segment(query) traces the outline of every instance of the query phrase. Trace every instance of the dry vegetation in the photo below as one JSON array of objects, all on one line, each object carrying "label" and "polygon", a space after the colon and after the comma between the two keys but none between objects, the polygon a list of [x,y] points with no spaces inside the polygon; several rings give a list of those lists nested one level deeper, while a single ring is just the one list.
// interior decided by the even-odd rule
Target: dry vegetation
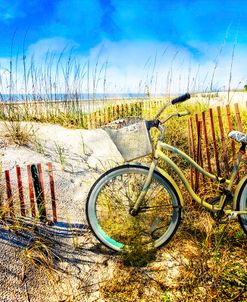
[{"label": "dry vegetation", "polygon": [[[120,255],[107,255],[99,270],[91,273],[87,272],[82,273],[76,282],[68,281],[75,276],[70,272],[61,270],[60,244],[53,238],[39,232],[35,225],[28,226],[21,223],[15,218],[10,221],[5,219],[8,210],[2,207],[1,214],[1,228],[20,238],[29,236],[30,240],[20,254],[23,264],[27,271],[24,275],[33,270],[32,278],[39,278],[40,274],[46,274],[49,285],[49,289],[53,289],[51,301],[111,301],[156,301],[173,302],[200,301],[247,301],[247,241],[246,236],[237,223],[217,224],[208,213],[198,206],[192,203],[187,193],[183,191],[184,198],[186,203],[182,225],[169,245],[157,251],[148,251],[136,241],[131,252]],[[8,139],[18,145],[24,145],[33,139],[34,134],[31,127],[23,125],[12,120],[25,121],[33,120],[28,115],[22,118],[11,118],[11,123],[6,123],[6,127]],[[174,119],[169,122],[166,135],[166,140],[188,153],[187,121]],[[77,115],[73,112],[54,118],[53,114],[44,116],[39,121],[65,124],[69,126],[81,126]],[[208,109],[207,102],[203,102],[185,104],[175,108],[180,111],[190,110],[193,114]],[[85,253],[83,245],[78,243],[80,235],[76,234],[73,238],[75,252]],[[184,162],[174,158],[183,168],[184,173],[189,177],[189,168]],[[241,112],[244,129],[247,132],[247,120],[246,109]],[[32,283],[29,276],[29,284],[26,288],[28,301],[32,301],[30,294]],[[213,193],[210,183],[208,188],[199,193],[209,196]],[[94,279],[94,274],[99,274],[101,271],[103,278],[95,284]],[[142,117],[152,116],[152,112],[142,111]],[[58,156],[63,159],[62,149],[58,146]],[[9,117],[2,114],[1,119],[8,119]],[[156,132],[153,132],[154,142],[157,138]],[[99,249],[98,252],[104,254],[105,250]],[[175,111],[173,106],[168,112]],[[132,109],[132,115],[138,115]],[[228,124],[224,115],[224,124]],[[237,120],[233,120],[235,127]],[[72,289],[76,283],[76,290]],[[67,107],[68,113],[71,107]],[[63,280],[65,274],[67,279]],[[230,150],[230,143],[227,149]]]}]

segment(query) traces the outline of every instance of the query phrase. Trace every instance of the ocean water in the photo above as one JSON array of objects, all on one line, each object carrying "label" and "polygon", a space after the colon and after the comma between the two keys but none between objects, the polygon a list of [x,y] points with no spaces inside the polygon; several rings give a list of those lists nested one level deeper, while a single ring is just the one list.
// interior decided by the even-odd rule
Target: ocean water
[{"label": "ocean water", "polygon": [[[94,93],[96,94],[90,93],[83,93],[73,94],[75,93],[67,94],[62,93],[54,94],[34,94],[36,95],[30,94],[1,94],[0,92],[0,101],[4,102],[8,102],[11,101],[16,102],[20,101],[20,102],[28,100],[29,101],[38,101],[51,100],[55,101],[74,100],[83,100],[87,101],[94,100],[99,100],[112,99],[116,98],[119,99],[140,98],[147,98],[147,95],[143,93],[109,93],[105,94],[101,93]],[[162,95],[155,95],[158,96],[164,96]]]}]

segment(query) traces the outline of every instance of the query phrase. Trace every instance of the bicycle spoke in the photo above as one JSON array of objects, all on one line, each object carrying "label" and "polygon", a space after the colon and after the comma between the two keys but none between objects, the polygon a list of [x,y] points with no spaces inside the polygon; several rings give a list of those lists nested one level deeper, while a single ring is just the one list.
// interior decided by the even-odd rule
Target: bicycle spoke
[{"label": "bicycle spoke", "polygon": [[147,178],[147,174],[138,172],[136,173],[127,169],[127,173],[116,174],[114,177],[110,177],[101,187],[97,194],[97,201],[95,204],[95,212],[97,221],[102,231],[109,237],[118,242],[128,245],[137,240],[142,244],[152,243],[160,238],[165,234],[171,223],[171,219],[176,205],[172,203],[171,195],[166,186],[161,183],[157,179],[153,178],[136,216],[130,215],[130,210],[134,205],[141,193]]}]

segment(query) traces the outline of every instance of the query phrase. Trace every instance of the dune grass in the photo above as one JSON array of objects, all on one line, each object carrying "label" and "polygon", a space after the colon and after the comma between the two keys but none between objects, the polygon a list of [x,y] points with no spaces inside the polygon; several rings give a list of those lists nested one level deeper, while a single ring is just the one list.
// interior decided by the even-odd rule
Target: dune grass
[{"label": "dune grass", "polygon": [[[186,203],[183,222],[177,233],[169,245],[157,251],[148,251],[135,241],[131,253],[125,253],[109,258],[114,260],[110,275],[98,284],[100,298],[106,301],[191,301],[245,301],[247,289],[247,256],[246,252],[247,244],[246,236],[237,223],[220,225],[215,222],[210,215],[197,205],[191,202],[187,192],[181,189]],[[52,247],[52,241],[39,235],[35,237],[23,251],[22,255],[31,265],[44,267],[49,271],[53,271],[55,261],[60,261],[55,256]],[[188,142],[188,129],[187,118],[173,119],[167,124],[166,141],[188,153],[189,149]],[[6,129],[11,140],[18,145],[25,145],[29,141],[32,134],[31,128],[20,124],[20,121],[32,121],[31,117],[27,115],[22,119],[20,113],[16,122],[12,115]],[[165,113],[169,114],[175,111],[189,110],[194,115],[203,111],[207,111],[209,107],[207,102],[202,102],[198,101],[185,103],[181,105],[169,108]],[[56,118],[51,114],[46,114],[38,121],[57,123],[71,127],[81,127],[72,111],[65,120],[63,114]],[[68,301],[81,301],[84,284],[83,278],[78,289],[82,290],[69,296]],[[141,112],[143,118],[151,118],[157,110],[154,102],[150,112],[149,107]],[[26,231],[20,224],[9,224],[5,222],[5,226],[12,232]],[[188,165],[174,157],[173,159],[181,166],[185,174],[189,177],[190,173]],[[207,188],[201,188],[200,194],[209,196],[215,193],[209,183]],[[247,120],[246,111],[242,109],[241,114],[244,131],[247,131]],[[61,146],[57,146],[57,152],[63,166],[62,150]],[[227,115],[223,114],[223,122],[227,130]],[[158,132],[154,130],[152,134],[155,144]],[[233,117],[233,127],[237,127],[237,120]],[[231,153],[230,141],[227,146],[230,155]],[[130,110],[130,114],[137,115],[134,109]],[[216,122],[218,113],[213,112]],[[35,234],[35,229],[27,230]],[[217,135],[218,145],[221,139]],[[229,162],[231,167],[232,162],[230,157]],[[4,120],[10,119],[5,115]]]}]

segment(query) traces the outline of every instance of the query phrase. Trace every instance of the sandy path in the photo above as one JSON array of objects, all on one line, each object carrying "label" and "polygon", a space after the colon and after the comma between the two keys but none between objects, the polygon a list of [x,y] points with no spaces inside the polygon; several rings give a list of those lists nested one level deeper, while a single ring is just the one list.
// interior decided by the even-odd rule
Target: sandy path
[{"label": "sandy path", "polygon": [[[6,137],[6,128],[4,123],[0,123],[0,158],[3,170],[10,169],[12,188],[18,202],[16,173],[15,168],[17,164],[21,167],[26,207],[29,211],[29,204],[26,165],[36,163],[42,164],[48,212],[48,216],[52,218],[51,202],[49,191],[49,181],[47,169],[47,162],[53,162],[58,219],[59,223],[53,226],[43,226],[38,230],[53,243],[53,248],[59,259],[59,274],[54,278],[48,278],[45,273],[22,260],[22,256],[26,246],[36,238],[34,234],[23,235],[8,232],[0,225],[0,301],[28,301],[28,294],[31,301],[57,301],[64,299],[63,293],[70,293],[72,297],[78,295],[77,288],[81,285],[85,286],[86,282],[95,283],[104,275],[104,260],[110,256],[99,252],[97,243],[84,227],[86,223],[84,214],[85,200],[91,186],[103,170],[122,161],[121,156],[113,143],[105,132],[99,129],[95,131],[66,129],[57,125],[31,124],[22,125],[35,133],[31,138],[32,142],[26,146],[18,146],[8,143]],[[88,301],[92,298],[84,299],[81,291],[78,297],[78,301]],[[95,299],[97,292],[90,296]],[[16,207],[20,206],[16,201]]]}]

